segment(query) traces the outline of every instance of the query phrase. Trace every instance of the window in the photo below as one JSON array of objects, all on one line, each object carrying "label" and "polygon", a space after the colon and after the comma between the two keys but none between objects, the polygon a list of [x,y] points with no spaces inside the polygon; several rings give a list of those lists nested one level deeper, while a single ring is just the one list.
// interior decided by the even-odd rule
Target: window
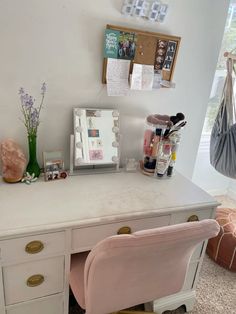
[{"label": "window", "polygon": [[209,139],[210,135],[216,116],[220,104],[226,73],[226,59],[224,56],[224,52],[229,51],[229,52],[236,48],[236,0],[231,0],[229,8],[227,21],[219,58],[215,75],[213,83],[209,101],[205,120],[203,129],[202,140],[200,140],[204,142]]}]

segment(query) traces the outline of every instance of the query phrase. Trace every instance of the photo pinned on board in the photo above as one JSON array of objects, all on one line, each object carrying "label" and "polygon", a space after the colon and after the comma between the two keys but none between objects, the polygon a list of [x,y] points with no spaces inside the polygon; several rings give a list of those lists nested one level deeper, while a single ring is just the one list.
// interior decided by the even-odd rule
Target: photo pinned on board
[{"label": "photo pinned on board", "polygon": [[176,51],[177,43],[174,41],[169,41],[167,50],[164,63],[163,65],[163,69],[169,71],[171,70],[173,64],[174,58]]},{"label": "photo pinned on board", "polygon": [[134,59],[136,47],[137,37],[135,33],[124,32],[120,32],[119,38],[118,41],[118,59],[123,59],[130,60]]},{"label": "photo pinned on board", "polygon": [[130,60],[134,59],[136,46],[137,39],[137,35],[135,33],[118,31],[110,29],[106,29],[105,32],[104,54],[104,57],[107,58],[123,59]]},{"label": "photo pinned on board", "polygon": [[160,39],[159,39],[157,43],[156,53],[155,57],[154,70],[156,71],[160,71],[162,70],[165,59],[165,57],[167,50],[168,42],[164,40]]}]

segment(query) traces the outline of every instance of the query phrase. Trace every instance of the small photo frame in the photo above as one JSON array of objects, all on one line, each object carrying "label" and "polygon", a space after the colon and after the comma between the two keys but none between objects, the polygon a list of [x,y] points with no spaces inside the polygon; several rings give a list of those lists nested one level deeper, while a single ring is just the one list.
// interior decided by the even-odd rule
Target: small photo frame
[{"label": "small photo frame", "polygon": [[65,179],[67,176],[67,174],[64,168],[64,159],[63,152],[61,151],[51,151],[49,152],[43,152],[44,173],[45,181],[52,181],[61,179]]}]

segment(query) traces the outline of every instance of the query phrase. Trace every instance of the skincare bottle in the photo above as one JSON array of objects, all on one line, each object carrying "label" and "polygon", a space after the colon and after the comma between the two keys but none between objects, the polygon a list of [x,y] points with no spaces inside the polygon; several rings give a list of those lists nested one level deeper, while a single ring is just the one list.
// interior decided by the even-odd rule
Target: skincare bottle
[{"label": "skincare bottle", "polygon": [[162,129],[157,128],[155,131],[155,134],[153,138],[152,152],[151,156],[154,158],[156,158],[156,157],[158,153],[158,147],[161,140],[162,133]]},{"label": "skincare bottle", "polygon": [[170,177],[173,175],[173,171],[175,163],[176,163],[176,159],[177,151],[179,146],[181,134],[180,135],[180,131],[178,131],[169,136],[169,139],[171,143],[172,148],[171,157],[170,163],[167,170],[167,176]]},{"label": "skincare bottle", "polygon": [[169,141],[167,140],[163,140],[161,143],[158,154],[157,159],[155,172],[158,177],[163,177],[166,172],[170,162],[171,154],[171,145]]},{"label": "skincare bottle", "polygon": [[151,145],[154,133],[153,134],[153,130],[149,129],[147,129],[144,134],[144,138],[143,149],[144,154],[150,156],[152,153],[152,149]]},{"label": "skincare bottle", "polygon": [[173,170],[176,159],[176,152],[172,152],[171,157],[171,158],[167,171],[167,176],[171,177],[173,173]]}]

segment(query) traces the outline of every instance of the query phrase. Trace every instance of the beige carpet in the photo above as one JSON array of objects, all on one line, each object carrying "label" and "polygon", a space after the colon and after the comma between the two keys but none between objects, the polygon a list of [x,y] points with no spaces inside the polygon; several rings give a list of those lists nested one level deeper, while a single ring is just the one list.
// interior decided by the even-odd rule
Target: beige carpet
[{"label": "beige carpet", "polygon": [[[236,274],[226,270],[215,263],[206,256],[204,260],[199,282],[197,288],[197,301],[195,305],[194,309],[190,314],[236,314]],[[221,207],[236,208],[236,201],[228,197],[224,196],[217,196],[216,199],[222,204]]]},{"label": "beige carpet", "polygon": [[[230,272],[219,266],[211,260],[210,260],[208,256],[205,256],[196,292],[196,302],[193,311],[187,313],[192,314],[236,314],[236,273]],[[164,314],[181,314],[185,313],[184,309],[180,307],[174,311],[165,311]]]},{"label": "beige carpet", "polygon": [[211,260],[206,256],[205,257],[197,288],[196,293],[197,300],[193,310],[189,313],[193,314],[236,314],[236,273],[230,272],[219,266]]}]

